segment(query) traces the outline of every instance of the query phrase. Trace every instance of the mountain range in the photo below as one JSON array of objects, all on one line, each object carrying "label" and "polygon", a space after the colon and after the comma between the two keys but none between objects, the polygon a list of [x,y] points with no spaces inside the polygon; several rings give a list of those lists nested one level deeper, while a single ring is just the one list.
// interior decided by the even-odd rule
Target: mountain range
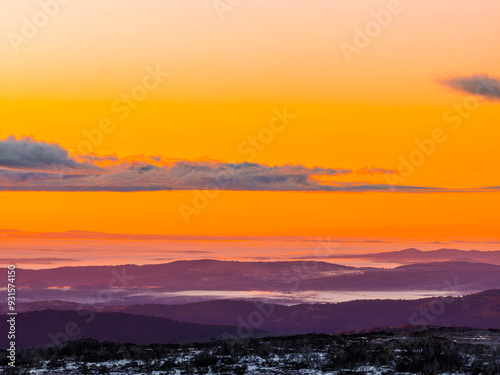
[{"label": "mountain range", "polygon": [[60,300],[79,302],[93,298],[104,290],[109,291],[118,302],[114,301],[108,303],[121,304],[127,299],[127,304],[154,302],[169,303],[168,293],[198,291],[256,291],[286,293],[293,293],[301,291],[446,291],[461,294],[465,294],[500,287],[500,265],[466,262],[439,262],[410,264],[392,268],[354,267],[315,261],[251,262],[208,260],[192,260],[153,265],[96,266],[74,267],[65,267],[37,270],[17,269],[17,283],[22,286],[18,292],[23,301]]}]

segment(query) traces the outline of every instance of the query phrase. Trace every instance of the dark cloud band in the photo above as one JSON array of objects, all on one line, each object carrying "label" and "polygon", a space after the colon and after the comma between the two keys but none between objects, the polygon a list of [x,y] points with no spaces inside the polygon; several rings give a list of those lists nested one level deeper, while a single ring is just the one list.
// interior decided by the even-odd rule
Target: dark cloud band
[{"label": "dark cloud band", "polygon": [[72,158],[67,150],[56,144],[37,141],[26,137],[19,139],[9,137],[0,141],[0,191],[112,191],[117,192],[179,190],[220,190],[243,191],[309,191],[342,192],[390,191],[421,192],[441,190],[415,186],[394,186],[383,184],[372,184],[365,182],[348,182],[332,181],[332,177],[349,175],[370,174],[392,174],[396,171],[381,168],[367,167],[355,171],[350,169],[311,167],[289,164],[278,166],[271,166],[255,163],[194,162],[181,160],[166,162],[159,157],[147,157],[120,159],[114,156],[110,157],[96,155]]}]

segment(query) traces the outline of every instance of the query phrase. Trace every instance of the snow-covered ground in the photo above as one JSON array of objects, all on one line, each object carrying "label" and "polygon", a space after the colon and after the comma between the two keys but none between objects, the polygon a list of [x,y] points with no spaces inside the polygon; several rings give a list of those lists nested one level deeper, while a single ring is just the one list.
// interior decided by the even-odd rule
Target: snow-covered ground
[{"label": "snow-covered ground", "polygon": [[[0,366],[0,374],[61,375],[99,374],[122,375],[223,375],[316,375],[323,374],[338,375],[353,374],[376,375],[395,375],[430,374],[441,375],[500,374],[500,330],[485,331],[450,328],[411,333],[395,333],[379,332],[354,335],[304,335],[228,341],[216,340],[202,344],[164,345],[139,346],[131,344],[101,343],[88,339],[65,344],[57,358],[35,359],[36,349],[28,349],[18,354],[22,365],[14,370]],[[2,356],[0,364],[7,363]]]}]

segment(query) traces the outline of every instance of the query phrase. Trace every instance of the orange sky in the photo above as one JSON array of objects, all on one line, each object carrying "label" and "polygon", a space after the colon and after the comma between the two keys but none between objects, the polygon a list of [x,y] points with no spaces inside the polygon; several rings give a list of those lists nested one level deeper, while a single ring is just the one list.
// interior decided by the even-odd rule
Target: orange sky
[{"label": "orange sky", "polygon": [[[401,1],[398,12],[348,62],[341,49],[342,43],[355,44],[356,30],[375,20],[374,12],[387,12],[389,1],[244,0],[221,18],[209,0],[149,0],[71,1],[57,8],[30,38],[23,34],[26,19],[31,22],[43,10],[36,1],[2,2],[1,19],[0,113],[2,117],[0,138],[30,136],[40,142],[55,142],[74,156],[90,144],[85,132],[95,131],[103,120],[110,119],[113,128],[90,147],[98,155],[114,154],[121,159],[133,155],[159,155],[168,160],[251,162],[269,166],[290,164],[357,170],[370,167],[402,171],[401,161],[420,151],[417,143],[431,138],[438,128],[441,141],[410,172],[401,174],[352,174],[319,177],[321,182],[387,184],[390,177],[395,185],[442,188],[447,192],[352,192],[222,191],[199,207],[193,205],[194,191],[114,192],[0,192],[1,215],[0,228],[40,231],[91,230],[119,233],[148,233],[194,235],[314,235],[422,238],[472,237],[477,239],[498,237],[500,200],[496,191],[469,190],[499,185],[500,155],[497,151],[500,134],[498,97],[477,97],[448,83],[451,79],[481,75],[499,77],[500,52],[493,42],[500,32],[499,1]],[[270,126],[276,112],[285,109],[295,117],[262,148],[251,152],[241,144]],[[135,92],[145,92],[146,97],[125,112],[123,99]],[[157,68],[165,74],[156,81],[144,78]],[[185,204],[197,211],[186,219]]]}]

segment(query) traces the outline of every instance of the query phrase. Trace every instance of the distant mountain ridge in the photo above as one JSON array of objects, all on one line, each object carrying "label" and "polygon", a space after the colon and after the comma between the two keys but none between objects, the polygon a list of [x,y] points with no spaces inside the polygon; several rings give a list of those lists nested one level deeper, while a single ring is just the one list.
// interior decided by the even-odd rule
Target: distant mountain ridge
[{"label": "distant mountain ridge", "polygon": [[143,265],[62,267],[48,269],[33,270],[27,269],[17,269],[24,286],[45,287],[80,286],[84,285],[99,286],[108,284],[110,279],[122,273],[125,274],[127,286],[154,287],[167,287],[171,290],[217,289],[222,290],[249,290],[263,288],[268,289],[272,283],[279,282],[288,275],[306,273],[308,278],[314,278],[323,277],[325,273],[356,271],[355,267],[339,265],[326,262],[308,261],[246,262],[203,259],[199,260],[181,260],[163,264]]},{"label": "distant mountain ridge", "polygon": [[332,260],[339,259],[367,259],[382,262],[411,263],[422,262],[426,263],[431,262],[460,261],[479,262],[500,265],[500,250],[496,251],[462,250],[450,248],[445,248],[434,250],[424,251],[414,248],[410,248],[402,250],[386,252],[359,254],[332,255],[328,259]]},{"label": "distant mountain ridge", "polygon": [[179,261],[156,265],[142,265],[65,267],[37,270],[17,269],[17,282],[24,287],[19,290],[19,297],[25,300],[54,300],[81,301],[91,297],[95,299],[98,291],[104,289],[111,289],[117,300],[128,300],[126,304],[158,302],[167,303],[169,292],[210,291],[267,291],[283,293],[294,293],[298,291],[407,291],[411,290],[430,291],[451,290],[458,294],[469,293],[500,287],[500,265],[465,262],[446,262],[418,263],[397,267],[393,269],[373,268],[358,268],[316,261],[248,262],[209,260],[195,260],[191,261]]}]

